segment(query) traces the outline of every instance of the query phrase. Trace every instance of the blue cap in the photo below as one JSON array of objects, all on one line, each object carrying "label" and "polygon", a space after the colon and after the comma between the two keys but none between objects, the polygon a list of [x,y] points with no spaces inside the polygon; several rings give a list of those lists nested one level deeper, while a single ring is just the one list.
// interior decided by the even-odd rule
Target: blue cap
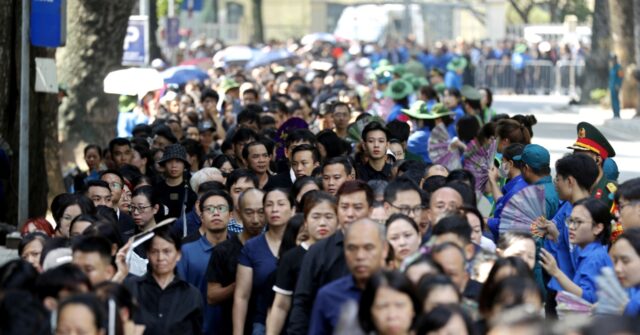
[{"label": "blue cap", "polygon": [[521,161],[527,165],[535,169],[539,169],[550,166],[550,154],[548,150],[541,146],[536,144],[528,144],[524,149],[521,155],[514,156],[513,159],[515,161]]}]

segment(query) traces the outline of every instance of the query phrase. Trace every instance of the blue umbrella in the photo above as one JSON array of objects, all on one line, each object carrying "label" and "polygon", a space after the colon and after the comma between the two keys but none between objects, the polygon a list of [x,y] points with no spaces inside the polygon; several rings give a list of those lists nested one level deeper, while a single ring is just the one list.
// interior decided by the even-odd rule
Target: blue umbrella
[{"label": "blue umbrella", "polygon": [[287,60],[295,57],[295,54],[285,49],[278,49],[269,51],[265,52],[262,52],[254,57],[246,66],[247,69],[263,66]]},{"label": "blue umbrella", "polygon": [[162,72],[161,75],[163,79],[165,84],[176,84],[181,85],[193,80],[203,81],[209,79],[209,75],[204,71],[196,66],[190,65],[184,66],[176,66],[168,69]]}]

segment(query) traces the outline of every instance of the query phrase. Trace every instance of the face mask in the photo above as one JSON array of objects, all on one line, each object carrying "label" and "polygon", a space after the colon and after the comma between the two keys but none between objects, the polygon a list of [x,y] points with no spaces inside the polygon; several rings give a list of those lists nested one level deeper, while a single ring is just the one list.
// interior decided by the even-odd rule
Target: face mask
[{"label": "face mask", "polygon": [[499,174],[501,178],[507,178],[510,168],[510,164],[508,163],[502,163],[500,167],[499,168]]}]

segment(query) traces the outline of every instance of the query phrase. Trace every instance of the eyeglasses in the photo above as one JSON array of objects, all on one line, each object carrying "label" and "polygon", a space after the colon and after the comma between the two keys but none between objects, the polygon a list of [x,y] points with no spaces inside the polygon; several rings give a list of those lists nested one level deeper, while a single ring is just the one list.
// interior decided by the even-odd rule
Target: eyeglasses
[{"label": "eyeglasses", "polygon": [[226,213],[229,209],[229,207],[225,205],[220,205],[218,206],[207,206],[203,208],[203,212],[208,212],[209,214],[213,214],[217,211],[219,213]]},{"label": "eyeglasses", "polygon": [[151,205],[147,206],[141,206],[129,205],[129,210],[133,213],[137,211],[140,213],[144,212],[148,208],[152,207]]},{"label": "eyeglasses", "polygon": [[565,220],[565,223],[568,227],[575,226],[576,229],[580,227],[582,225],[589,222],[577,220],[570,217]]},{"label": "eyeglasses", "polygon": [[420,206],[417,206],[412,208],[407,206],[397,206],[393,204],[390,203],[391,206],[396,209],[400,211],[402,214],[410,216],[411,214],[416,215],[422,214],[421,213],[424,207]]},{"label": "eyeglasses", "polygon": [[120,189],[122,188],[122,184],[117,182],[112,182],[109,184],[111,188],[116,189]]},{"label": "eyeglasses", "polygon": [[635,200],[633,201],[628,201],[625,203],[619,202],[618,205],[618,209],[620,213],[623,209],[624,208],[628,206],[633,206],[639,203],[640,203],[640,200]]}]

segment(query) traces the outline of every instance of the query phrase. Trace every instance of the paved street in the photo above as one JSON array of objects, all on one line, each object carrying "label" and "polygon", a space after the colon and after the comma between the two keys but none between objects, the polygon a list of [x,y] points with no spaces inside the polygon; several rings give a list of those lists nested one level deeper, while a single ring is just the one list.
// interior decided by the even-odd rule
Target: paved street
[{"label": "paved street", "polygon": [[607,111],[595,106],[569,106],[567,97],[547,96],[522,96],[496,95],[494,99],[494,107],[498,113],[517,114],[534,114],[538,120],[538,124],[534,128],[533,142],[544,146],[550,150],[552,163],[570,151],[566,147],[572,144],[576,137],[576,124],[581,121],[587,121],[598,127],[609,140],[617,153],[615,159],[620,171],[619,182],[636,177],[640,177],[640,133],[636,134],[629,129],[629,125],[636,123],[640,124],[640,120],[632,122],[628,121],[635,112],[631,110],[622,110],[622,121],[604,124],[612,116],[611,111]]}]

